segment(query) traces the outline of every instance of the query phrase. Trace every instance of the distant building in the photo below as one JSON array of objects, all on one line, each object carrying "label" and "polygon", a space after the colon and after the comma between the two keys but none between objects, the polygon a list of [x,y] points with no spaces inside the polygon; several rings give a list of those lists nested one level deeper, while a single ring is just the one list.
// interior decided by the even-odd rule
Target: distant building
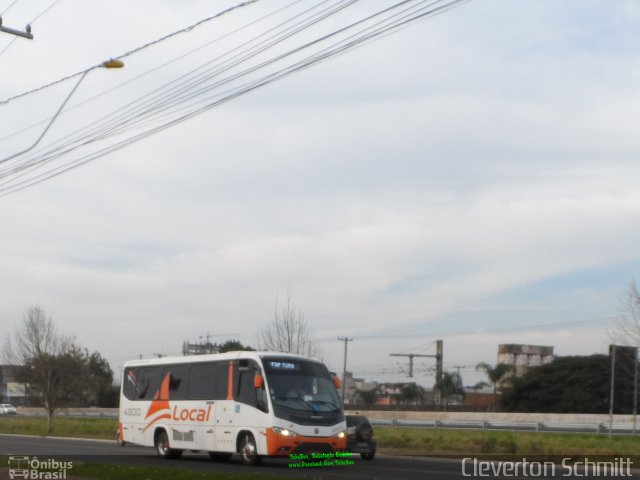
[{"label": "distant building", "polygon": [[501,363],[511,365],[515,368],[515,376],[521,376],[526,372],[528,368],[539,366],[552,362],[554,358],[554,346],[526,345],[522,344],[502,344],[498,346],[498,354],[497,363]]},{"label": "distant building", "polygon": [[388,383],[368,382],[363,378],[354,378],[352,372],[346,372],[345,405],[362,405],[362,399],[358,396],[358,391],[370,391],[375,389],[378,394],[374,405],[396,405],[405,404],[402,395],[403,388],[410,386],[417,387],[422,394],[419,398],[415,398],[407,404],[428,404],[433,403],[433,393],[425,390],[414,382]]},{"label": "distant building", "polygon": [[[344,404],[353,404],[358,402],[356,387],[356,381],[361,381],[361,378],[355,379],[352,372],[346,371],[343,379],[344,397]],[[339,393],[342,394],[342,392]]]},{"label": "distant building", "polygon": [[190,343],[185,341],[183,343],[182,352],[184,356],[191,355],[196,355],[218,353],[220,352],[220,344],[208,342],[204,343]]},{"label": "distant building", "polygon": [[352,372],[347,371],[344,381],[345,387],[345,395],[344,397],[346,406],[360,403],[361,399],[359,398],[358,391],[369,391],[375,389],[378,384],[374,382],[366,382],[364,378],[358,378],[354,377]]},{"label": "distant building", "polygon": [[462,404],[466,407],[471,407],[475,410],[490,410],[495,399],[492,387],[478,388],[468,388],[464,388],[465,394]]},{"label": "distant building", "polygon": [[16,380],[16,373],[17,367],[14,365],[0,365],[0,399],[2,403],[10,403],[16,405],[24,405],[26,402],[26,385],[22,383],[18,383]]}]

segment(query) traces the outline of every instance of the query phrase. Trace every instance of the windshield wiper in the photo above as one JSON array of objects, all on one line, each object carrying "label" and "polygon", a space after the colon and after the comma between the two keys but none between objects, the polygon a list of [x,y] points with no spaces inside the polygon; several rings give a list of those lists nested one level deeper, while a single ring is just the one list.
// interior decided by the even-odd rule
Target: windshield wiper
[{"label": "windshield wiper", "polygon": [[296,396],[286,396],[284,397],[277,397],[274,399],[279,400],[283,400],[285,401],[290,400],[294,400],[298,401],[302,403],[310,409],[310,410],[315,412],[315,409],[308,402],[301,398]]},{"label": "windshield wiper", "polygon": [[311,404],[316,403],[320,403],[328,406],[335,411],[339,411],[340,410],[338,406],[337,406],[331,402],[322,400],[314,400],[310,402]]}]

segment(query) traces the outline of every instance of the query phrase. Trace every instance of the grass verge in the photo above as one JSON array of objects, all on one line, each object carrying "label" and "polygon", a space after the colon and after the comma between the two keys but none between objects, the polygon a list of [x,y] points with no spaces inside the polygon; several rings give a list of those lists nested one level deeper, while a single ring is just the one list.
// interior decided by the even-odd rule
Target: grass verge
[{"label": "grass verge", "polygon": [[[399,427],[376,427],[375,431],[381,453],[404,455],[534,455],[547,456],[598,455],[604,456],[619,455],[637,455],[640,450],[640,437],[618,435],[611,438],[605,435],[538,432],[522,432],[475,430],[434,429]],[[85,438],[114,439],[118,420],[106,418],[79,418],[59,417],[54,418],[52,436]],[[19,417],[0,417],[0,433],[35,435],[42,436],[46,434],[46,417]]]},{"label": "grass verge", "polygon": [[[118,423],[117,419],[111,418],[88,418],[54,417],[52,424],[53,429],[49,436],[85,438],[110,439],[115,439]],[[11,416],[7,417],[0,417],[0,433],[42,436],[47,435],[47,421],[46,417],[36,417]]]},{"label": "grass verge", "polygon": [[616,435],[610,438],[606,435],[539,432],[485,431],[478,430],[428,429],[397,427],[376,427],[375,431],[381,453],[405,455],[506,455],[532,455],[551,458],[556,457],[587,456],[636,456],[640,450],[640,437]]}]

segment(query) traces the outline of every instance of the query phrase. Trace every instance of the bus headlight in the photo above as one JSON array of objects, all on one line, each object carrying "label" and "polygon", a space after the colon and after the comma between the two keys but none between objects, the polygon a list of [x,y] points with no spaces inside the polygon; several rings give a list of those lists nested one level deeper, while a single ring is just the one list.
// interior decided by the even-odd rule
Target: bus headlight
[{"label": "bus headlight", "polygon": [[347,432],[345,431],[341,431],[337,433],[332,436],[339,439],[342,439],[346,437]]},{"label": "bus headlight", "polygon": [[278,427],[272,427],[272,430],[280,435],[287,437],[296,437],[297,435],[296,433],[290,430],[284,428]]}]

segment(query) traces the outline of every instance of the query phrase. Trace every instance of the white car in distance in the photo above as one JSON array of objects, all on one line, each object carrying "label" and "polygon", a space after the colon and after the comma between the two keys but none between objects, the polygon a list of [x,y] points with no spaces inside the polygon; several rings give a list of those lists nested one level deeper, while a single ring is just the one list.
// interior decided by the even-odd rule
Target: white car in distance
[{"label": "white car in distance", "polygon": [[13,405],[9,404],[0,404],[0,415],[15,415],[17,412],[16,408]]}]

